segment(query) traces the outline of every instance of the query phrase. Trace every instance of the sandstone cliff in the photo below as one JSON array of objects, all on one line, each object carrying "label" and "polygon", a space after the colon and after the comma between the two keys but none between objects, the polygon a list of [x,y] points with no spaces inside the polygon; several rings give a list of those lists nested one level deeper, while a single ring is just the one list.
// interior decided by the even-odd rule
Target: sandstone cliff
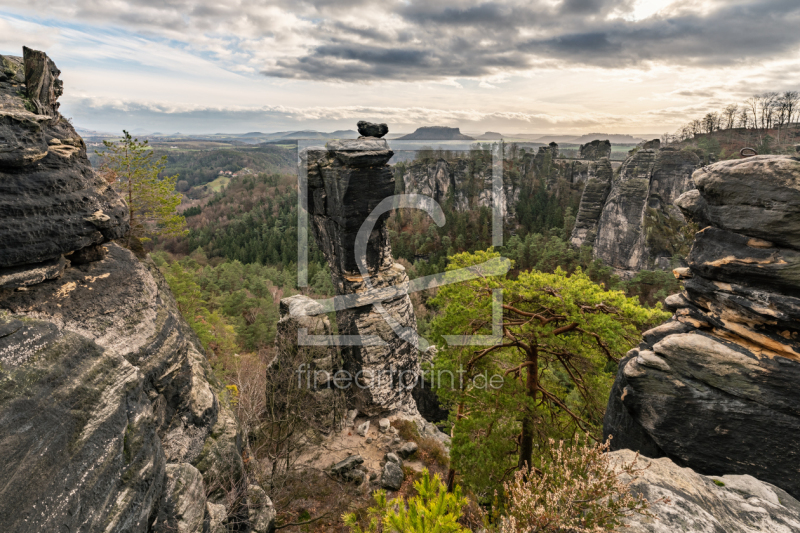
[{"label": "sandstone cliff", "polygon": [[[673,205],[679,195],[693,187],[691,173],[701,165],[695,153],[667,148],[658,148],[658,141],[652,141],[635,150],[624,162],[610,184],[610,189],[602,201],[606,185],[603,179],[585,189],[582,204],[571,239],[575,246],[593,245],[594,255],[613,268],[617,274],[628,277],[643,269],[668,268],[672,256],[684,254],[689,243],[684,215]],[[601,200],[603,208],[596,208]]]},{"label": "sandstone cliff", "polygon": [[[452,205],[453,209],[461,212],[484,207],[492,208],[493,204],[492,196],[493,178],[492,158],[486,154],[472,157],[472,154],[447,160],[440,158],[434,161],[416,161],[407,166],[403,175],[405,193],[423,194],[432,198],[442,206]],[[519,173],[505,171],[503,175],[503,188],[501,192],[501,212],[504,217],[511,218],[515,217],[515,207],[519,199],[521,186]]]},{"label": "sandstone cliff", "polygon": [[[61,92],[57,69],[44,54],[25,49],[25,62],[4,56],[5,76],[0,82],[3,149],[0,164],[0,259],[8,266],[0,294],[0,467],[5,481],[0,489],[0,521],[5,532],[80,531],[136,532],[155,531],[221,531],[225,524],[246,526],[256,508],[249,509],[239,430],[224,387],[214,378],[199,342],[181,316],[165,281],[151,261],[139,261],[131,252],[106,240],[123,234],[128,206],[89,168],[84,143],[58,112],[54,100]],[[269,501],[262,499],[261,518],[270,514]]]},{"label": "sandstone cliff", "polygon": [[696,171],[692,177],[697,188],[684,194],[674,203],[704,228],[696,235],[686,267],[675,271],[685,285],[685,292],[667,298],[667,304],[675,313],[671,321],[645,333],[643,343],[622,360],[606,413],[604,433],[614,435],[613,447],[638,450],[650,457],[668,457],[703,474],[747,474],[780,487],[796,498],[800,493],[800,476],[795,463],[800,451],[800,400],[795,392],[800,373],[800,277],[797,269],[800,253],[800,159],[783,156],[761,156],[718,163]]}]

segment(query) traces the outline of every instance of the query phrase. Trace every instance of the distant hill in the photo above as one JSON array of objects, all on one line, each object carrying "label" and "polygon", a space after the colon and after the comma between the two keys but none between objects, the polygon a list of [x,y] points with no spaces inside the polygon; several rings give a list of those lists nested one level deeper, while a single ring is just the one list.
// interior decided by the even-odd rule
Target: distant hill
[{"label": "distant hill", "polygon": [[478,140],[499,140],[504,138],[504,137],[501,133],[493,132],[487,132],[475,138]]},{"label": "distant hill", "polygon": [[398,138],[398,140],[437,140],[441,141],[448,140],[475,140],[474,138],[461,134],[460,129],[451,127],[434,126],[432,127],[421,127],[412,133]]}]

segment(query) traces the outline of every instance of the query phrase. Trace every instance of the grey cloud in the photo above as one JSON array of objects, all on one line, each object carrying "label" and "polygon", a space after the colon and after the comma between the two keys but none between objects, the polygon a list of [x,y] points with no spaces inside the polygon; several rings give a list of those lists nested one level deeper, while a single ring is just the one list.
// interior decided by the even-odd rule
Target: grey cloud
[{"label": "grey cloud", "polygon": [[[143,33],[186,42],[204,54],[220,53],[224,61],[232,53],[264,59],[261,68],[265,76],[328,81],[369,82],[385,79],[411,81],[438,80],[455,77],[474,78],[521,71],[543,63],[554,67],[587,66],[610,68],[641,66],[651,62],[690,66],[744,65],[777,57],[786,57],[800,49],[800,3],[796,0],[704,0],[705,12],[696,11],[697,2],[678,2],[670,11],[637,22],[623,18],[634,7],[634,0],[563,0],[557,3],[546,0],[413,0],[406,2],[379,2],[363,0],[232,0],[221,5],[217,0],[120,0],[111,4],[95,0],[74,0],[67,6],[39,0],[6,0],[25,9],[127,27]],[[288,35],[287,20],[299,16],[303,34]],[[248,41],[248,49],[238,49],[239,39]]]},{"label": "grey cloud", "polygon": [[[414,3],[397,11],[412,26],[415,37],[423,43],[412,49],[384,34],[373,36],[340,27],[341,33],[327,37],[337,45],[311,47],[305,56],[285,59],[275,68],[265,71],[265,75],[288,78],[363,81],[391,78],[422,80],[449,77],[477,77],[525,68],[543,60],[558,62],[559,66],[584,65],[611,68],[637,66],[649,61],[658,61],[676,65],[733,65],[785,55],[800,47],[800,3],[790,0],[754,0],[736,3],[715,3],[716,8],[705,15],[683,10],[668,16],[657,16],[638,21],[627,21],[618,17],[606,17],[613,12],[627,12],[632,3],[626,0],[567,0],[556,6],[535,1],[517,5],[497,2],[461,6],[444,3]],[[536,39],[519,38],[520,30],[534,30],[543,36]],[[484,38],[496,43],[488,50],[478,44]]]}]

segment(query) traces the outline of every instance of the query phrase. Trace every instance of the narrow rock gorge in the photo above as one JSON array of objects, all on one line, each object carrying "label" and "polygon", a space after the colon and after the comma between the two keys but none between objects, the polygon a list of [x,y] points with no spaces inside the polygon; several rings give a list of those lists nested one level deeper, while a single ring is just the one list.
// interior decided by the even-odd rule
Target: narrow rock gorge
[{"label": "narrow rock gorge", "polygon": [[667,457],[677,464],[707,475],[749,475],[779,487],[796,498],[800,495],[800,474],[796,466],[800,450],[800,401],[794,391],[800,375],[800,278],[797,270],[800,259],[800,158],[784,156],[760,156],[717,163],[698,170],[692,176],[696,188],[675,199],[675,205],[702,228],[696,235],[685,267],[674,270],[686,289],[665,301],[674,314],[672,320],[643,334],[643,342],[622,360],[606,412],[604,433],[613,435],[614,449],[630,448],[652,458]]},{"label": "narrow rock gorge", "polygon": [[258,515],[263,533],[271,529],[272,508],[268,498],[252,505],[243,464],[241,435],[225,389],[215,378],[200,343],[181,316],[169,288],[155,265],[110,241],[127,232],[127,206],[109,184],[91,170],[84,143],[67,120],[59,114],[56,100],[62,91],[58,69],[45,54],[25,48],[23,58],[2,56],[3,73],[0,77],[0,276],[0,469],[5,481],[0,490],[0,522],[4,531],[24,532],[87,531],[128,532],[162,531],[219,532],[237,524],[246,529]]}]

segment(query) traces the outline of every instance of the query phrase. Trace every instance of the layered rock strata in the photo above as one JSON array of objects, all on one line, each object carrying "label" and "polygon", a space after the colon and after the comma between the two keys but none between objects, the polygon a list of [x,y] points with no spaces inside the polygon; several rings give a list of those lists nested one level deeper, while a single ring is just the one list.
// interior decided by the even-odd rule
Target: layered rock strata
[{"label": "layered rock strata", "polygon": [[[24,58],[0,55],[0,212],[0,286],[12,288],[38,282],[43,266],[79,250],[97,245],[122,236],[128,230],[127,207],[113,189],[92,170],[86,152],[86,146],[71,124],[58,111],[57,99],[64,89],[58,77],[60,72],[44,53],[24,48]],[[25,276],[25,270],[33,270],[30,276]],[[52,272],[46,277],[56,277]]]},{"label": "layered rock strata", "polygon": [[140,262],[130,251],[106,241],[126,231],[127,205],[90,169],[83,141],[59,114],[56,99],[61,93],[58,71],[45,54],[25,49],[25,59],[2,57],[4,71],[0,81],[0,238],[0,326],[0,467],[5,482],[0,487],[0,522],[5,532],[94,531],[118,532],[205,531],[213,513],[215,524],[246,525],[249,510],[237,493],[246,485],[240,432],[224,386],[216,381],[197,338],[184,321],[163,277],[151,261]]},{"label": "layered rock strata", "polygon": [[223,503],[233,481],[244,478],[240,433],[223,387],[214,378],[201,346],[179,313],[168,287],[153,263],[138,261],[131,252],[111,243],[103,260],[67,269],[60,279],[28,287],[25,291],[0,291],[0,378],[4,393],[0,399],[0,468],[9,480],[0,491],[0,517],[8,531],[148,531],[151,523],[172,523],[167,506],[176,506],[174,491],[190,482],[192,495],[192,516],[203,516],[207,493],[213,503]]},{"label": "layered rock strata", "polygon": [[[592,233],[584,228],[595,228],[594,255],[613,268],[618,274],[628,278],[643,269],[668,268],[672,256],[684,254],[689,245],[688,237],[684,233],[686,222],[680,210],[673,205],[680,195],[693,187],[691,175],[701,164],[695,153],[667,148],[659,149],[646,147],[656,145],[647,142],[628,157],[613,180],[607,197],[600,211],[595,208],[587,209],[578,216],[572,238],[573,244],[582,245]],[[596,206],[598,194],[595,187],[586,189],[587,206]]]},{"label": "layered rock strata", "polygon": [[800,399],[795,392],[800,376],[800,274],[800,159],[782,156],[762,156],[722,162],[697,170],[693,176],[697,188],[682,195],[675,203],[704,228],[697,234],[688,259],[688,267],[675,270],[686,290],[667,299],[666,304],[675,313],[671,321],[645,333],[642,344],[621,361],[606,413],[604,433],[614,435],[612,447],[636,449],[651,457],[668,457],[703,474],[746,474],[776,485],[796,497],[800,494],[800,472],[796,466],[800,451]]},{"label": "layered rock strata", "polygon": [[574,228],[571,237],[571,242],[579,247],[585,244],[593,245],[597,235],[597,224],[611,188],[613,176],[613,171],[609,160],[605,158],[597,162],[593,162],[588,165],[587,176],[581,198]]},{"label": "layered rock strata", "polygon": [[[375,225],[363,235],[367,237],[362,243],[357,237],[367,218],[383,201],[394,194],[395,182],[392,170],[387,164],[393,153],[384,139],[364,138],[350,141],[331,141],[326,150],[309,150],[307,156],[308,204],[315,238],[329,265],[337,295],[347,297],[347,308],[337,307],[338,333],[350,340],[340,342],[343,369],[352,379],[346,390],[353,404],[361,413],[371,416],[387,412],[404,412],[417,414],[411,391],[419,376],[420,368],[417,346],[416,322],[411,302],[406,292],[408,281],[404,268],[393,261],[385,221],[391,206],[371,222]],[[357,244],[363,245],[364,256],[356,257]]]}]

